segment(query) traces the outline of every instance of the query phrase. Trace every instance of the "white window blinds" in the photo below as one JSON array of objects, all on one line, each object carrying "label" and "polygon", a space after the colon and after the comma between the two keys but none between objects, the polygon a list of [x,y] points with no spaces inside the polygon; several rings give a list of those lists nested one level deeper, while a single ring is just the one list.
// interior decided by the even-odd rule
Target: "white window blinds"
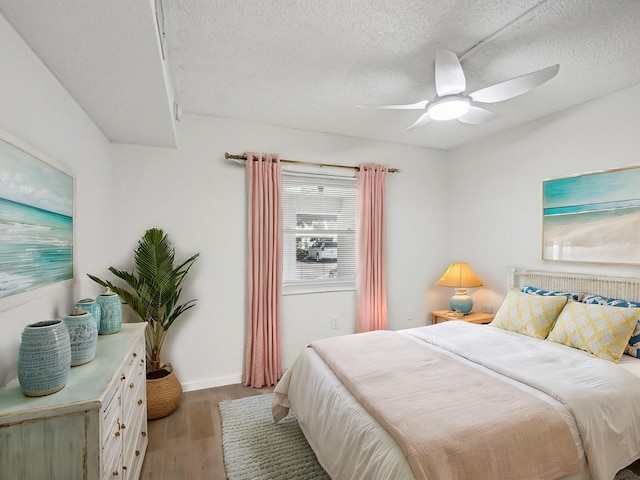
[{"label": "white window blinds", "polygon": [[294,293],[299,287],[320,291],[348,288],[355,288],[355,237],[356,183],[355,178],[317,175],[283,172],[283,282],[284,292]]}]

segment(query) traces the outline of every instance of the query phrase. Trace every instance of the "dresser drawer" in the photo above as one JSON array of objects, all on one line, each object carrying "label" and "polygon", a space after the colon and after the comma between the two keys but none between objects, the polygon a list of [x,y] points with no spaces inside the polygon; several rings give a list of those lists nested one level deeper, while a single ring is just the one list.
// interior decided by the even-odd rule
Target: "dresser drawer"
[{"label": "dresser drawer", "polygon": [[121,480],[123,477],[123,472],[121,467],[122,461],[121,454],[116,454],[107,465],[103,472],[102,476],[103,480]]},{"label": "dresser drawer", "polygon": [[122,386],[122,422],[126,427],[122,430],[127,440],[133,433],[131,430],[138,427],[142,418],[142,413],[144,413],[146,419],[146,376],[144,344],[142,342],[132,355],[132,361],[128,367],[125,379]]},{"label": "dresser drawer", "polygon": [[146,430],[146,420],[144,423],[145,429],[138,431],[135,439],[135,443],[131,451],[125,451],[127,456],[123,461],[126,467],[125,472],[125,478],[130,479],[138,479],[141,471],[145,453],[148,443],[148,438]]},{"label": "dresser drawer", "polygon": [[101,415],[102,445],[106,444],[112,437],[116,437],[119,435],[119,424],[121,412],[121,402],[120,383],[114,383],[108,392],[101,410]]},{"label": "dresser drawer", "polygon": [[139,410],[142,404],[145,403],[146,394],[146,374],[143,361],[143,364],[139,366],[126,378],[122,393],[123,397],[123,418],[130,421],[131,416],[136,414],[133,412]]},{"label": "dresser drawer", "polygon": [[103,477],[109,478],[113,471],[119,471],[119,465],[121,465],[121,461],[123,440],[121,431],[119,427],[120,423],[120,419],[116,416],[116,420],[109,430],[109,434],[102,445],[102,467]]},{"label": "dresser drawer", "polygon": [[144,365],[145,351],[145,344],[142,342],[135,345],[134,349],[130,356],[128,357],[128,361],[124,373],[126,378],[132,375],[135,370],[139,369],[140,365]]}]

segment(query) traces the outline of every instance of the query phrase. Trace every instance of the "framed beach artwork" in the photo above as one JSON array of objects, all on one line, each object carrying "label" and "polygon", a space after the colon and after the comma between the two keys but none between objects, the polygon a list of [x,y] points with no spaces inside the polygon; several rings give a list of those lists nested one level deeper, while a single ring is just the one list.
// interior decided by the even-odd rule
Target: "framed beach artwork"
[{"label": "framed beach artwork", "polygon": [[72,282],[74,277],[73,260],[73,247],[74,178],[66,168],[4,132],[0,132],[0,309],[4,309],[45,293],[53,286],[62,285]]},{"label": "framed beach artwork", "polygon": [[627,264],[640,264],[640,166],[600,171],[542,181],[543,208],[542,230],[543,234],[543,260]]}]

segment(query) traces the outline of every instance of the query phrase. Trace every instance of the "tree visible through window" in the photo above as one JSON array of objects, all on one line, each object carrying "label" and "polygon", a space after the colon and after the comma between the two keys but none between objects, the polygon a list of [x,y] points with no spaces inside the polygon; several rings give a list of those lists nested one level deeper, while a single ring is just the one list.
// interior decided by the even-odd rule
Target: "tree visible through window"
[{"label": "tree visible through window", "polygon": [[305,287],[320,291],[338,288],[353,288],[355,281],[355,202],[356,188],[355,179],[304,174],[283,173],[283,282],[286,292],[289,286],[295,288]]}]

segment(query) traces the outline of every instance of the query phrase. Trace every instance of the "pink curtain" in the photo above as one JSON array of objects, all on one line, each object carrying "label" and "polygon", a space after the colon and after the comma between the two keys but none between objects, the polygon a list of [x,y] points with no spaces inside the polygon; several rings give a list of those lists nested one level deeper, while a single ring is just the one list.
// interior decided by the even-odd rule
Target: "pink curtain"
[{"label": "pink curtain", "polygon": [[246,167],[248,186],[248,238],[249,242],[248,267],[248,318],[244,376],[243,383],[248,386],[259,388],[266,385],[275,385],[282,375],[281,359],[280,306],[282,275],[282,188],[281,163],[278,155],[247,153]]},{"label": "pink curtain", "polygon": [[356,304],[356,333],[387,329],[386,277],[385,254],[385,189],[386,167],[372,164],[363,164],[356,175],[357,183],[357,204],[358,226]]}]

